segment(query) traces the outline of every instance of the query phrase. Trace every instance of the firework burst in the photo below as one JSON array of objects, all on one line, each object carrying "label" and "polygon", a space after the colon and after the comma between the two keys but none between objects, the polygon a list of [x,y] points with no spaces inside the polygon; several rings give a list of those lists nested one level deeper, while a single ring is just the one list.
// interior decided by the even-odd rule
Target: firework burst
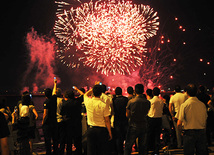
[{"label": "firework burst", "polygon": [[[96,71],[107,75],[111,73],[113,75],[117,73],[125,75],[126,74],[130,74],[143,64],[143,58],[147,52],[145,47],[147,39],[157,34],[159,23],[157,13],[151,8],[142,4],[138,5],[134,4],[130,1],[118,1],[110,0],[108,1],[103,1],[84,3],[76,8],[71,7],[69,10],[65,10],[57,13],[57,19],[55,23],[54,30],[55,34],[58,39],[59,49],[57,50],[58,56],[61,60],[62,63],[71,68],[77,68],[82,65],[91,67],[96,69]],[[69,6],[69,3],[58,2],[59,7],[63,5]]]}]

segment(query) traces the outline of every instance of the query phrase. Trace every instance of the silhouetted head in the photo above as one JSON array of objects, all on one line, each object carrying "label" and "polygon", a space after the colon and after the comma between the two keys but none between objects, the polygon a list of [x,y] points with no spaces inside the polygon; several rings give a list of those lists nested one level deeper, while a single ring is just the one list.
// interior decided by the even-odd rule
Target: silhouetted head
[{"label": "silhouetted head", "polygon": [[129,86],[127,89],[127,93],[133,95],[134,91],[133,87]]},{"label": "silhouetted head", "polygon": [[66,98],[73,99],[74,99],[74,92],[72,90],[69,90],[65,91],[64,97]]},{"label": "silhouetted head", "polygon": [[52,96],[52,90],[50,88],[46,88],[48,89],[45,89],[45,95],[47,98],[51,98]]},{"label": "silhouetted head", "polygon": [[118,95],[122,95],[122,91],[121,87],[117,87],[115,90],[115,94]]},{"label": "silhouetted head", "polygon": [[135,90],[136,94],[143,94],[144,90],[144,86],[141,84],[136,84],[135,86]]},{"label": "silhouetted head", "polygon": [[146,93],[151,99],[153,96],[152,89],[147,89],[146,92]]},{"label": "silhouetted head", "polygon": [[181,92],[181,88],[180,85],[176,85],[175,88],[175,92]]},{"label": "silhouetted head", "polygon": [[155,96],[159,96],[160,92],[160,89],[157,87],[155,87],[152,92],[153,92],[154,97]]},{"label": "silhouetted head", "polygon": [[93,88],[93,93],[95,97],[100,97],[102,93],[102,85],[95,85]]},{"label": "silhouetted head", "polygon": [[186,88],[187,92],[187,94],[191,97],[192,97],[196,96],[197,92],[197,86],[194,84],[188,84]]}]

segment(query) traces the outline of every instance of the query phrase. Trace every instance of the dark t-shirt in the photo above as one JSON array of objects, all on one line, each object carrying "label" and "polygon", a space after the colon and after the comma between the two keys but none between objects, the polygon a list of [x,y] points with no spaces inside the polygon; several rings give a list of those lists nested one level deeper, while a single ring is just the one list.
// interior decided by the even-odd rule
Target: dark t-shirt
[{"label": "dark t-shirt", "polygon": [[61,113],[59,113],[63,116],[66,116],[66,119],[70,119],[73,123],[77,123],[81,122],[81,102],[78,102],[78,100],[70,99],[66,100],[63,100],[62,102],[62,106]]},{"label": "dark t-shirt", "polygon": [[57,97],[58,96],[54,95],[52,97],[45,100],[44,105],[44,109],[47,109],[48,111],[48,113],[44,121],[44,124],[56,123],[57,121],[56,122],[56,117],[57,101]]},{"label": "dark t-shirt", "polygon": [[0,139],[6,137],[10,135],[10,134],[7,122],[3,113],[1,111],[0,113]]},{"label": "dark t-shirt", "polygon": [[130,116],[129,125],[131,126],[142,127],[146,127],[147,125],[147,115],[150,108],[150,104],[151,104],[143,95],[139,95],[132,99],[128,102],[127,109],[130,110]]},{"label": "dark t-shirt", "polygon": [[121,121],[128,121],[127,117],[126,116],[126,107],[128,102],[128,98],[121,95],[122,96],[114,97],[113,100],[114,116],[114,121],[118,122]]},{"label": "dark t-shirt", "polygon": [[198,93],[197,96],[198,99],[205,104],[208,109],[208,105],[207,104],[210,99],[210,96],[208,94],[204,93]]}]

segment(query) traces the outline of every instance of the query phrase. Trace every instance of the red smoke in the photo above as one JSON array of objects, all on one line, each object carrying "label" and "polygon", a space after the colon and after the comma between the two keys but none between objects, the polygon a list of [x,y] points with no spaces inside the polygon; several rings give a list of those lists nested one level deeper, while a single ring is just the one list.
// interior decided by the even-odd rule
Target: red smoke
[{"label": "red smoke", "polygon": [[56,75],[54,74],[55,68],[55,51],[54,46],[55,48],[55,42],[54,38],[49,38],[45,36],[42,36],[38,35],[36,31],[32,28],[32,32],[27,33],[26,40],[27,45],[29,52],[30,61],[29,63],[23,79],[26,86],[26,81],[29,81],[30,78],[30,83],[28,83],[28,87],[30,85],[35,92],[35,86],[38,87],[37,90],[42,88],[53,87],[53,80]]}]

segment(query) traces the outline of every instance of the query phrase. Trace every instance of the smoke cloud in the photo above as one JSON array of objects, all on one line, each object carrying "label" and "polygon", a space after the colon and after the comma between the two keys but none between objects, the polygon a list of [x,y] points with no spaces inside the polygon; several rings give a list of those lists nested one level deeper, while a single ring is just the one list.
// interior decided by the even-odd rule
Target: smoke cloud
[{"label": "smoke cloud", "polygon": [[33,92],[34,91],[38,91],[38,89],[43,89],[49,87],[53,88],[53,80],[56,75],[55,74],[55,46],[55,42],[54,38],[49,38],[45,36],[39,35],[38,36],[37,31],[36,31],[32,28],[31,32],[27,33],[26,40],[26,44],[29,51],[29,58],[30,58],[28,66],[23,78],[23,83],[25,87],[29,85]]}]

